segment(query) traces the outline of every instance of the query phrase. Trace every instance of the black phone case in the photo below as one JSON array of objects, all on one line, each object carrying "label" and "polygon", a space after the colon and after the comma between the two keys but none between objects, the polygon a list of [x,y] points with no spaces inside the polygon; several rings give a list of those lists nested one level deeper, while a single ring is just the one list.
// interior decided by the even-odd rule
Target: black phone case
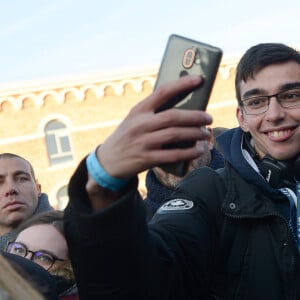
[{"label": "black phone case", "polygon": [[[203,77],[204,81],[200,86],[193,90],[187,91],[173,98],[158,109],[157,112],[159,112],[174,107],[182,109],[206,110],[209,98],[215,79],[222,56],[222,49],[178,35],[172,34],[169,38],[167,44],[160,67],[154,89],[168,82],[173,81],[183,76],[190,75],[198,75]],[[178,163],[164,164],[159,166],[167,172],[172,173],[180,177],[186,174],[188,165],[188,162],[176,162]],[[184,142],[165,145],[165,148],[184,148],[193,146],[194,142]]]}]

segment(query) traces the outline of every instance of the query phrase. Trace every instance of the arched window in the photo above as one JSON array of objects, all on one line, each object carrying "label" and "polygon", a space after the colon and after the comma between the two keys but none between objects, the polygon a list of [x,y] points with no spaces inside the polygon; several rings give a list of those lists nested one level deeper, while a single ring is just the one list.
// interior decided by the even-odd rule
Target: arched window
[{"label": "arched window", "polygon": [[67,190],[67,186],[64,186],[58,190],[57,195],[57,209],[60,210],[64,210],[67,204],[69,199]]},{"label": "arched window", "polygon": [[69,161],[73,160],[73,156],[72,154],[70,141],[68,128],[65,125],[65,124],[58,120],[49,121],[45,127],[46,142],[49,160],[51,165],[55,165],[63,163]]}]

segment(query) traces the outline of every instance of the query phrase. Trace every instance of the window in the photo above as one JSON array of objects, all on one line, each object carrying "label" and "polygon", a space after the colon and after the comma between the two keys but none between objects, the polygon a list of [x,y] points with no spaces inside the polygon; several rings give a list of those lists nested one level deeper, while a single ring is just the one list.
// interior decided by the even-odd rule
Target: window
[{"label": "window", "polygon": [[69,161],[73,161],[73,156],[72,154],[70,141],[68,128],[65,125],[65,124],[57,120],[53,120],[48,123],[45,128],[46,140],[47,149],[48,153],[49,160],[51,165],[55,165],[63,163]]}]

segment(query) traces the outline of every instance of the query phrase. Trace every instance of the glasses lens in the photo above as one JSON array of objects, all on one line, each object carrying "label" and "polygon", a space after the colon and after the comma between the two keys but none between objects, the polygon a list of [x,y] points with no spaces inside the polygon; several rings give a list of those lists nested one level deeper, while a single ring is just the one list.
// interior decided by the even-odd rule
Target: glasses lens
[{"label": "glasses lens", "polygon": [[54,258],[49,254],[43,251],[38,251],[34,253],[33,260],[36,263],[42,266],[47,269],[47,268],[51,267],[54,261]]},{"label": "glasses lens", "polygon": [[268,107],[268,98],[266,97],[260,96],[262,97],[255,97],[247,99],[242,101],[244,109],[247,114],[259,114],[264,112],[267,111]]},{"label": "glasses lens", "polygon": [[284,91],[278,95],[279,99],[280,102],[282,106],[287,108],[291,107],[295,107],[300,105],[300,89],[294,89],[292,90]]},{"label": "glasses lens", "polygon": [[21,256],[25,257],[26,255],[27,250],[25,246],[21,244],[17,243],[9,243],[7,250],[7,252]]}]

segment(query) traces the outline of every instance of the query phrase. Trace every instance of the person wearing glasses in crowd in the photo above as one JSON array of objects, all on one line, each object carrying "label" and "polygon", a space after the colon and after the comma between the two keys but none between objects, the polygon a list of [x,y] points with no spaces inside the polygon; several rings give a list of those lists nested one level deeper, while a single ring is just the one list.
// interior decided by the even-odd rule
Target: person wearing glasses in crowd
[{"label": "person wearing glasses in crowd", "polygon": [[44,268],[51,274],[53,275],[58,287],[59,299],[78,299],[77,288],[75,281],[75,278],[69,257],[68,248],[64,234],[63,213],[62,211],[55,210],[38,214],[37,214],[20,224],[15,233],[15,238],[7,243],[6,252],[27,258]]},{"label": "person wearing glasses in crowd", "polygon": [[4,250],[7,242],[14,234],[14,229],[23,221],[35,214],[53,209],[49,203],[47,194],[42,192],[40,183],[37,181],[32,165],[24,158],[16,154],[10,153],[1,153],[0,156],[0,250]]},{"label": "person wearing glasses in crowd", "polygon": [[174,96],[201,84],[201,78],[186,76],[163,86],[133,108],[114,132],[79,164],[69,183],[69,203],[65,210],[65,232],[70,251],[70,256],[77,279],[80,299],[189,299],[298,300],[300,293],[300,114],[300,52],[286,45],[278,43],[262,43],[248,49],[238,62],[235,83],[237,102],[236,116],[240,126],[229,130],[216,138],[225,162],[225,167],[219,170],[203,167],[195,170],[182,180],[168,201],[158,210],[149,223],[145,221],[145,207],[137,189],[137,173],[160,164],[193,159],[202,153],[196,146],[185,149],[164,149],[163,145],[173,142],[193,141],[208,139],[209,133],[202,128],[211,124],[212,118],[206,112],[171,109],[157,113],[156,109]]}]

